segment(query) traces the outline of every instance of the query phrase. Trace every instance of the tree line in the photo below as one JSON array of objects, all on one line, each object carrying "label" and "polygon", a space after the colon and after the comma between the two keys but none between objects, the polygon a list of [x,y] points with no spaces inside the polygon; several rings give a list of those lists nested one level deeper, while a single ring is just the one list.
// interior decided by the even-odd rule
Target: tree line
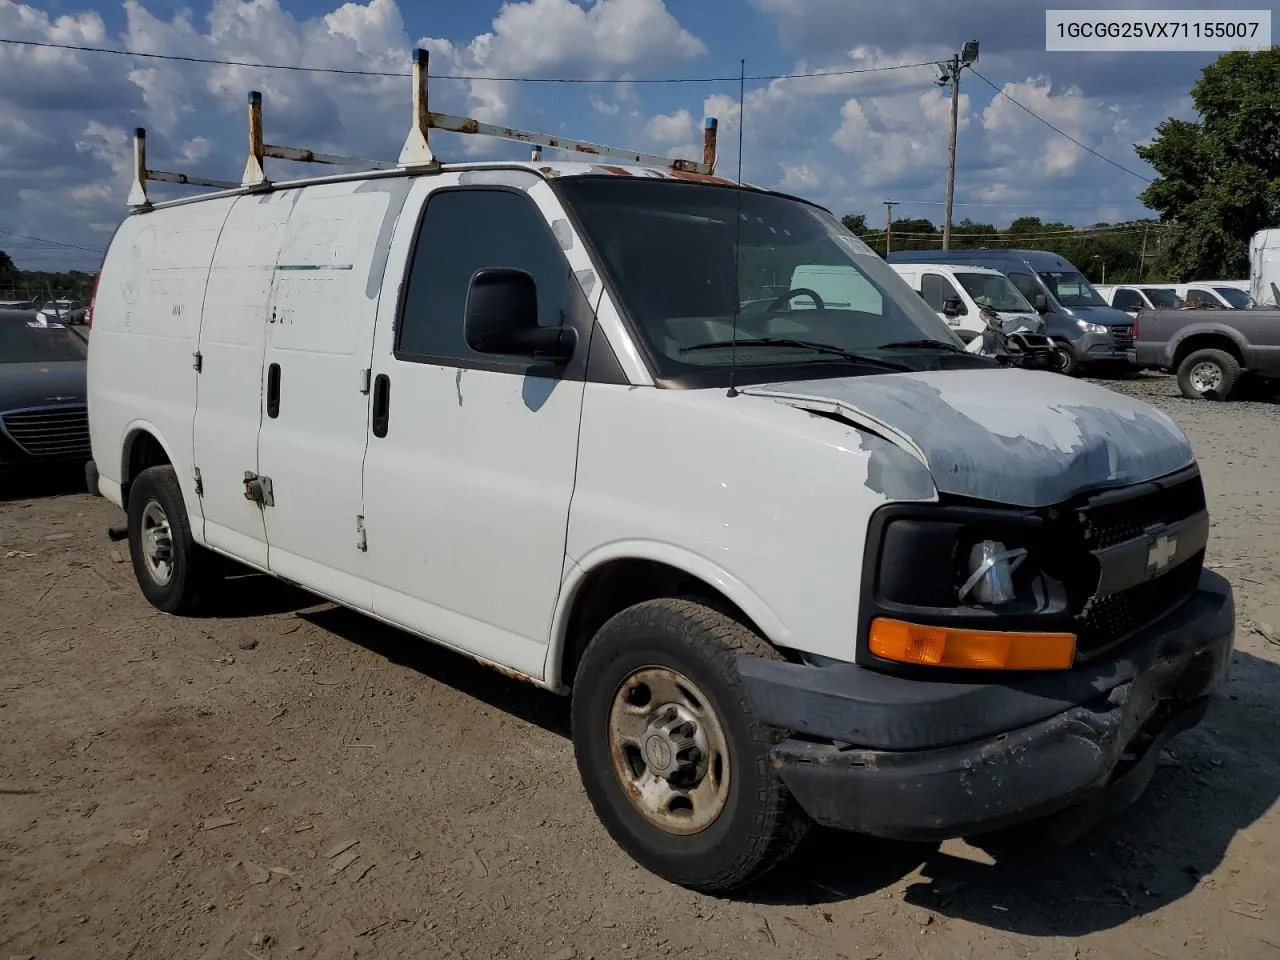
[{"label": "tree line", "polygon": [[[1040,217],[1027,216],[1016,219],[1007,227],[1001,228],[991,223],[979,223],[967,218],[953,225],[951,243],[952,249],[1007,248],[1027,248],[1055,252],[1077,266],[1093,282],[1127,283],[1172,281],[1166,256],[1175,229],[1153,218],[1116,224],[1099,223],[1081,229],[1061,222],[1043,222]],[[883,255],[888,250],[941,250],[942,229],[925,218],[898,218],[893,221],[887,238],[884,227],[869,228],[865,214],[851,214],[841,218],[844,225]]]}]

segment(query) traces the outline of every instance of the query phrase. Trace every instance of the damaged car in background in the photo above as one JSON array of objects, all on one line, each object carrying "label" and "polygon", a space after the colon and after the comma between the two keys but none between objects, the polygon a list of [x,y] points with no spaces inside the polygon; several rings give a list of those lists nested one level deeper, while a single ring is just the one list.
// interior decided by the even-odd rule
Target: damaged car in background
[{"label": "damaged car in background", "polygon": [[571,698],[572,738],[582,785],[607,831],[639,863],[671,881],[704,891],[739,888],[785,858],[813,822],[895,839],[963,837],[1057,815],[1087,820],[1141,795],[1167,739],[1198,722],[1227,674],[1235,623],[1231,586],[1204,565],[1209,523],[1202,481],[1189,442],[1164,413],[1095,385],[974,355],[896,272],[825,210],[802,200],[715,177],[711,164],[650,158],[628,168],[593,163],[457,164],[259,185],[168,203],[140,203],[113,238],[98,283],[88,378],[96,489],[124,510],[136,580],[154,607],[180,614],[212,602],[216,552]]}]

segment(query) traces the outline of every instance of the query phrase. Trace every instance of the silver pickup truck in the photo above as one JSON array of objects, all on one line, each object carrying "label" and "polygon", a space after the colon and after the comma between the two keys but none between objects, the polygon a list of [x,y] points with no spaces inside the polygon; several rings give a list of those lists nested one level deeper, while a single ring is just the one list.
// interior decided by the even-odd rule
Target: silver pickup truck
[{"label": "silver pickup truck", "polygon": [[1136,359],[1140,367],[1175,372],[1182,395],[1192,399],[1226,400],[1245,375],[1280,380],[1280,309],[1229,310],[1221,309],[1160,309],[1139,311],[1134,326]]}]

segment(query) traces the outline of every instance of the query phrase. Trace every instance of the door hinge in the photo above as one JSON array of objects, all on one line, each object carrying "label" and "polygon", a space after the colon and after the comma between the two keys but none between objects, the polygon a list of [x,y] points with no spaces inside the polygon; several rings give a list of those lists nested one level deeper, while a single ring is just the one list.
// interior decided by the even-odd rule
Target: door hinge
[{"label": "door hinge", "polygon": [[198,467],[193,469],[195,492],[198,497],[203,497],[204,492],[201,472]]},{"label": "door hinge", "polygon": [[193,369],[197,372],[201,372],[202,370],[203,357],[201,352],[198,351],[193,354]]},{"label": "door hinge", "polygon": [[358,515],[356,519],[357,540],[356,541],[357,549],[363,552],[367,551],[367,537],[364,525],[364,516]]},{"label": "door hinge", "polygon": [[371,369],[365,367],[360,374],[360,393],[364,395],[369,394],[371,387]]},{"label": "door hinge", "polygon": [[244,495],[247,500],[258,503],[264,506],[274,506],[272,483],[270,478],[259,476],[247,470],[244,474]]}]

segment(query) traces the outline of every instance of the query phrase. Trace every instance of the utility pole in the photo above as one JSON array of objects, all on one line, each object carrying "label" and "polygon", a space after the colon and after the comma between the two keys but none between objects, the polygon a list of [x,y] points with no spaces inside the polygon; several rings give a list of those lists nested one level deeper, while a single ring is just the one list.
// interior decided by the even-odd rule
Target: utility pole
[{"label": "utility pole", "polygon": [[886,229],[885,252],[886,260],[891,250],[892,222],[892,208],[900,203],[885,200],[884,203],[886,207]]},{"label": "utility pole", "polygon": [[977,62],[979,45],[977,41],[970,41],[964,44],[962,51],[945,63],[937,65],[940,73],[938,84],[941,86],[950,85],[951,103],[950,130],[948,157],[948,168],[942,250],[950,249],[953,217],[954,189],[958,131],[958,106],[960,86],[960,75],[963,69]]},{"label": "utility pole", "polygon": [[1148,225],[1144,225],[1140,255],[1138,280],[1141,282],[1145,271],[1145,257],[1148,234]]}]

